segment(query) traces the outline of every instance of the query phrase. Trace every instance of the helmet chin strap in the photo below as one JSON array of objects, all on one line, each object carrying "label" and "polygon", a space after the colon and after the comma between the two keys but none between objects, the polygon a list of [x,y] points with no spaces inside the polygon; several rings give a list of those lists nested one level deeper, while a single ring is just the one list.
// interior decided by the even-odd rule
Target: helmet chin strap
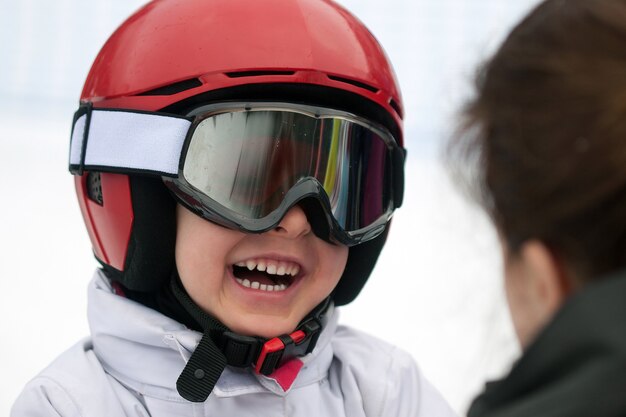
[{"label": "helmet chin strap", "polygon": [[241,368],[254,367],[256,372],[265,375],[270,375],[285,362],[292,358],[306,355],[314,349],[320,334],[327,321],[326,313],[331,301],[330,295],[324,300],[300,322],[295,331],[290,334],[285,334],[268,340],[260,337],[239,335],[231,331],[219,321],[202,310],[190,297],[184,288],[177,273],[175,273],[170,283],[172,291],[176,299],[189,314],[196,320],[203,330],[203,336],[179,377],[176,384],[179,394],[190,402],[203,402],[208,398],[223,371],[227,365]]}]

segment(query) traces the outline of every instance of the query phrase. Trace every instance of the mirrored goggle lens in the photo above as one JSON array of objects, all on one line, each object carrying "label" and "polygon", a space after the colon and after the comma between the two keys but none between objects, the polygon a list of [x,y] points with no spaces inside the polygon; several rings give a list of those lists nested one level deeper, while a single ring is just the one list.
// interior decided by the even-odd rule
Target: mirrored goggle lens
[{"label": "mirrored goggle lens", "polygon": [[392,138],[383,139],[384,133],[350,120],[337,117],[317,117],[297,112],[278,110],[254,110],[215,114],[197,122],[189,143],[182,169],[183,178],[193,187],[222,206],[248,219],[261,219],[279,207],[288,192],[301,181],[312,178],[319,182],[326,194],[333,217],[344,231],[355,231],[371,225],[387,213],[391,206],[390,151]]}]

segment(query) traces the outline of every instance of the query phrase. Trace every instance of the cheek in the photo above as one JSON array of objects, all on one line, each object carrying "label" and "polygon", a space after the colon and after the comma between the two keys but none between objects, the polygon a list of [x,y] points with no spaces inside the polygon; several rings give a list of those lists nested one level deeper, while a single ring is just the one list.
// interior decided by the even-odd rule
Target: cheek
[{"label": "cheek", "polygon": [[527,346],[535,331],[536,327],[534,310],[528,287],[525,276],[515,267],[506,267],[504,276],[506,297],[511,317],[518,340],[523,347]]},{"label": "cheek", "polygon": [[215,287],[221,284],[226,266],[226,255],[229,248],[237,242],[240,237],[234,233],[204,220],[189,212],[183,211],[179,213],[177,225],[177,237],[175,250],[176,264],[181,280],[188,293],[195,301],[199,298],[216,293]]},{"label": "cheek", "polygon": [[176,261],[179,272],[184,275],[189,272],[208,264],[209,261],[208,256],[201,256],[204,254],[212,254],[205,250],[205,246],[210,246],[210,241],[208,242],[201,232],[203,225],[192,218],[186,216],[179,219],[177,226],[176,245],[175,249]]},{"label": "cheek", "polygon": [[331,287],[330,290],[332,291],[338,282],[344,272],[347,261],[349,250],[347,246],[342,246],[332,245],[322,241],[320,251],[320,272],[322,276],[321,278],[325,281],[326,285]]},{"label": "cheek", "polygon": [[513,279],[509,274],[505,273],[504,283],[507,302],[512,318],[513,322],[515,323],[520,315],[521,305],[519,290],[516,286]]},{"label": "cheek", "polygon": [[200,294],[212,293],[208,290],[212,285],[214,280],[210,278],[217,275],[215,268],[218,265],[215,258],[216,252],[205,249],[206,243],[192,232],[184,229],[177,236],[176,249],[175,247],[176,264],[180,278],[185,288],[191,297],[197,302]]}]

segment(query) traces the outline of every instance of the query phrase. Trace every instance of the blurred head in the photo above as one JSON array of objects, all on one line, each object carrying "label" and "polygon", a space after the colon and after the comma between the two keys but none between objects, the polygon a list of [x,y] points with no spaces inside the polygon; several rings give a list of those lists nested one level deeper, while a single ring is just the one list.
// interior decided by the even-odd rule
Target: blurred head
[{"label": "blurred head", "polygon": [[626,267],[626,40],[626,0],[549,0],[542,3],[513,30],[492,59],[481,68],[476,81],[477,94],[464,110],[460,134],[451,146],[450,163],[471,163],[472,190],[491,217],[501,237],[504,256],[506,290],[515,326],[522,344],[527,344],[571,293],[615,270]]}]

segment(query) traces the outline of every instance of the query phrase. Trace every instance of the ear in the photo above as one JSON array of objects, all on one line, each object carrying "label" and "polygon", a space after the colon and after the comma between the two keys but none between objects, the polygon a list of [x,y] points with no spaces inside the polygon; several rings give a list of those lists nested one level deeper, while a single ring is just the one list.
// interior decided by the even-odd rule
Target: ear
[{"label": "ear", "polygon": [[544,319],[547,322],[561,306],[569,292],[568,281],[568,277],[564,276],[564,271],[561,267],[560,262],[548,248],[544,243],[538,240],[531,240],[524,243],[519,254],[524,266],[526,279],[527,279],[529,294],[533,300],[533,304],[537,311]]}]

